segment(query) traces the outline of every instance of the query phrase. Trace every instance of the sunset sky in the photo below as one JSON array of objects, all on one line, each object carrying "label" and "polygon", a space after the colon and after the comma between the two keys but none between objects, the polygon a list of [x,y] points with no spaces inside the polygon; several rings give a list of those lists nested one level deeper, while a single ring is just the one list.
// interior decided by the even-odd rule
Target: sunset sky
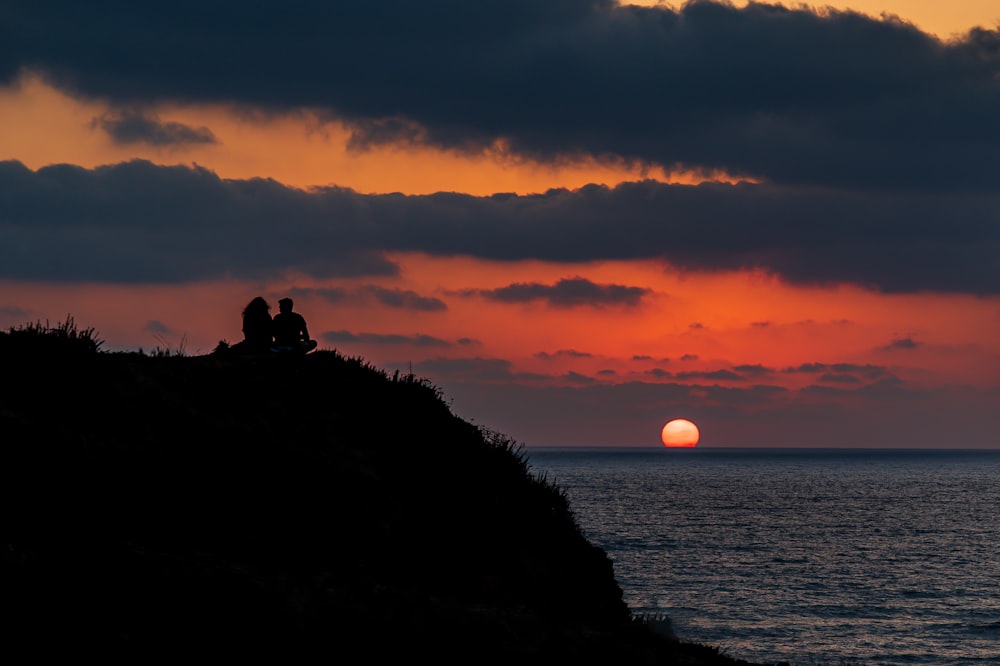
[{"label": "sunset sky", "polygon": [[166,349],[197,356],[241,337],[240,311],[251,298],[292,296],[320,345],[391,371],[412,372],[438,386],[456,414],[529,446],[658,446],[662,424],[679,416],[699,424],[702,447],[744,446],[1000,448],[1000,5],[994,0],[859,0],[822,6],[703,2],[621,5],[611,0],[369,0],[349,2],[90,2],[34,0],[0,8],[0,328],[65,319],[96,329],[107,350]]}]

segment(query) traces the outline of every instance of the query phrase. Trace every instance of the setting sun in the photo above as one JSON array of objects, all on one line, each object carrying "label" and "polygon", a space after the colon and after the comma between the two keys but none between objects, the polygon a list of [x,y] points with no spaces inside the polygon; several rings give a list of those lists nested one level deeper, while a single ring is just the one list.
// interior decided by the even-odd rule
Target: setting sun
[{"label": "setting sun", "polygon": [[661,439],[664,446],[672,448],[696,447],[700,438],[700,433],[698,427],[692,422],[686,419],[675,419],[666,423],[661,432]]}]

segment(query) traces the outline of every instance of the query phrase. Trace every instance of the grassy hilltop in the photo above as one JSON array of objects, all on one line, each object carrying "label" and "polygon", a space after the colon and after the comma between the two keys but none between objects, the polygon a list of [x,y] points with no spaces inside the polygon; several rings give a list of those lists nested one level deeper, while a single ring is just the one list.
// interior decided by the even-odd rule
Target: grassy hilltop
[{"label": "grassy hilltop", "polygon": [[220,353],[192,357],[168,353],[103,352],[93,330],[78,330],[71,318],[58,326],[29,325],[0,332],[0,470],[5,510],[0,558],[7,650],[19,644],[38,656],[54,653],[128,658],[229,656],[344,659],[349,663],[378,663],[398,659],[477,664],[491,663],[738,664],[709,647],[665,639],[627,609],[607,555],[585,539],[560,488],[531,471],[519,446],[509,438],[474,426],[452,413],[437,388],[414,376],[389,375],[358,359],[322,350],[303,357],[240,358]]}]

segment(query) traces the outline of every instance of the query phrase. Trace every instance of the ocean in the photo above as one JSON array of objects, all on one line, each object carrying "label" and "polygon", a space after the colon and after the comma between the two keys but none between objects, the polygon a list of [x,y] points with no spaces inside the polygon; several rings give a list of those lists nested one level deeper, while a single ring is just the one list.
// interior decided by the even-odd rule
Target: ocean
[{"label": "ocean", "polygon": [[760,663],[790,662],[794,666],[865,664],[885,666],[1000,664],[1000,451],[797,449],[654,449],[524,449],[531,469],[563,490],[587,539],[607,551],[628,605],[636,615],[668,616],[679,639],[718,647],[725,655]]}]

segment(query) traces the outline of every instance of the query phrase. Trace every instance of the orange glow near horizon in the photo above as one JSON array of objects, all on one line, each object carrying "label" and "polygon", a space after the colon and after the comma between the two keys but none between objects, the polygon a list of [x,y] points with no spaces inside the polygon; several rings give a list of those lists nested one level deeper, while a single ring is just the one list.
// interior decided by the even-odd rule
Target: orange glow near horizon
[{"label": "orange glow near horizon", "polygon": [[[795,287],[753,273],[678,274],[655,262],[614,262],[563,266],[533,262],[509,263],[399,255],[403,275],[390,280],[321,282],[301,278],[262,284],[221,281],[184,285],[140,286],[79,285],[0,282],[0,328],[38,320],[59,322],[70,313],[81,327],[95,327],[110,349],[184,348],[188,354],[209,353],[220,340],[240,340],[240,310],[254,295],[263,295],[273,304],[293,288],[307,291],[296,299],[296,309],[305,315],[321,349],[335,346],[322,341],[323,332],[346,330],[353,334],[429,336],[440,341],[437,346],[359,340],[337,346],[344,354],[360,356],[381,365],[444,358],[505,359],[514,373],[526,373],[558,383],[571,372],[613,384],[625,381],[707,383],[745,387],[758,383],[796,389],[815,381],[818,375],[788,371],[807,364],[853,364],[923,385],[948,384],[995,386],[1000,360],[997,300],[946,295],[890,296],[847,287],[837,289]],[[597,283],[637,286],[650,290],[637,305],[554,307],[543,302],[499,303],[455,289],[490,290],[521,281],[550,285],[576,275]],[[419,312],[384,306],[364,295],[368,283],[439,298],[448,305],[445,311]],[[335,304],[307,290],[337,287],[357,296]],[[710,375],[723,370],[737,373],[734,379]]]}]

